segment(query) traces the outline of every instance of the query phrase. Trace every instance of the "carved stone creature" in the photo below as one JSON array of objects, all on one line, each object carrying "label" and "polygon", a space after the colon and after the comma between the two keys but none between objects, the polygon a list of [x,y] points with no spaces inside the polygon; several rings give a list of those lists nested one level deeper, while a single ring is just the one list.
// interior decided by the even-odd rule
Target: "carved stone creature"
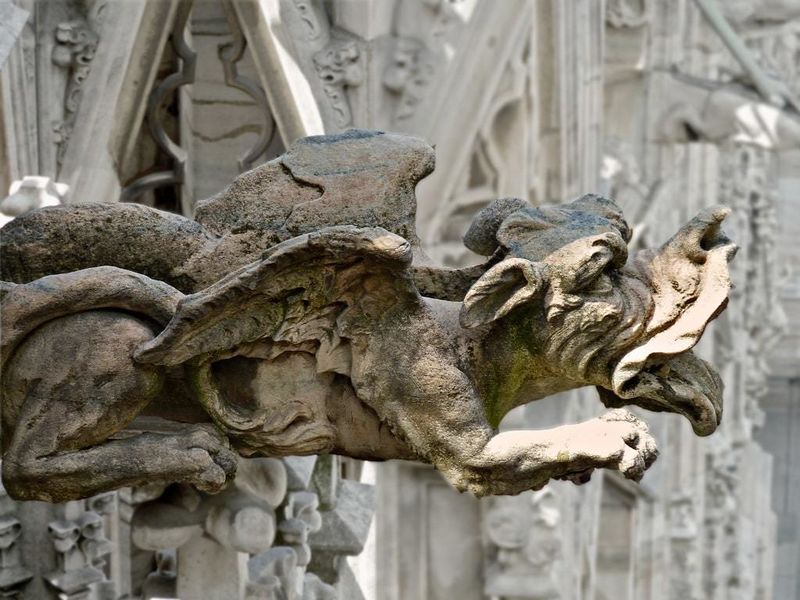
[{"label": "carved stone creature", "polygon": [[672,74],[670,78],[668,106],[661,120],[659,136],[661,141],[682,142],[699,140],[720,143],[730,140],[778,151],[792,150],[800,146],[800,112],[793,106],[782,107],[765,101],[752,88],[736,83],[722,84],[681,74]]},{"label": "carved stone creature", "polygon": [[584,483],[594,468],[612,468],[637,481],[658,453],[645,424],[621,408],[589,421],[548,430],[497,432],[500,421],[512,408],[557,392],[593,384],[610,408],[629,404],[686,415],[698,435],[713,433],[721,418],[721,381],[712,368],[690,352],[708,322],[724,309],[730,285],[727,266],[736,249],[719,230],[727,209],[705,209],[659,249],[627,255],[630,230],[614,202],[591,194],[566,205],[536,208],[517,198],[498,200],[479,214],[464,240],[472,250],[492,257],[484,264],[459,271],[428,265],[414,233],[415,186],[433,167],[433,148],[415,138],[358,130],[300,140],[283,156],[238,178],[225,192],[199,205],[195,221],[131,204],[80,204],[42,209],[17,218],[2,230],[2,288],[2,385],[3,481],[14,498],[61,501],[138,483],[183,481],[208,491],[220,490],[235,473],[235,454],[272,456],[335,453],[363,459],[412,459],[432,463],[458,489],[478,494],[512,494],[541,487],[554,477]]}]

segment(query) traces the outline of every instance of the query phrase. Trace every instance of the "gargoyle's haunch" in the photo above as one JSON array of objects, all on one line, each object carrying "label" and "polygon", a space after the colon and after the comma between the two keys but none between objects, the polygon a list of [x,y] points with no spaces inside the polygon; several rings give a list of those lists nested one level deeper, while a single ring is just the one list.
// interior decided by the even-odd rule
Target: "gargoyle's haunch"
[{"label": "gargoyle's haunch", "polygon": [[592,195],[562,206],[535,208],[518,199],[499,200],[480,213],[464,240],[471,249],[490,257],[485,264],[461,271],[432,267],[420,250],[414,230],[414,185],[433,168],[433,149],[415,138],[353,130],[343,135],[301,139],[282,157],[238,178],[227,191],[199,205],[195,221],[131,204],[87,204],[43,209],[19,218],[3,229],[2,393],[3,481],[14,498],[59,501],[146,481],[187,481],[212,492],[224,486],[236,467],[233,453],[274,455],[336,453],[366,459],[410,458],[433,463],[455,487],[479,494],[510,494],[543,486],[551,477],[585,481],[594,468],[615,468],[638,480],[657,454],[645,424],[623,409],[613,410],[598,419],[544,431],[496,432],[501,418],[514,407],[563,390],[594,384],[609,407],[631,404],[684,414],[700,436],[713,433],[721,418],[721,382],[715,371],[690,351],[708,323],[725,307],[729,285],[727,265],[736,248],[719,232],[725,209],[704,210],[661,248],[628,256],[629,227],[612,201]]}]

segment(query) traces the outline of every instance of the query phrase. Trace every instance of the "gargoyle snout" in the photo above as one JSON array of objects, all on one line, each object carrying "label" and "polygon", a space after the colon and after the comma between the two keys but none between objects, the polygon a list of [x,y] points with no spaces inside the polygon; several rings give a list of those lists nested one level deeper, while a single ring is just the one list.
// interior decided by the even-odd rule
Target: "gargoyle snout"
[{"label": "gargoyle snout", "polygon": [[720,224],[731,211],[724,207],[712,207],[701,212],[655,253],[643,252],[642,260],[633,261],[651,288],[653,309],[640,343],[621,358],[612,372],[612,388],[614,397],[655,410],[666,410],[683,414],[689,419],[698,435],[709,435],[719,424],[722,412],[722,382],[713,368],[689,352],[703,334],[709,322],[718,316],[726,306],[731,285],[728,266],[738,248],[721,232]]},{"label": "gargoyle snout", "polygon": [[721,225],[732,209],[722,206],[713,206],[702,211],[678,231],[665,245],[662,249],[662,253],[673,253],[684,256],[696,264],[705,264],[710,251],[722,251],[728,263],[732,260],[739,248],[722,232]]}]

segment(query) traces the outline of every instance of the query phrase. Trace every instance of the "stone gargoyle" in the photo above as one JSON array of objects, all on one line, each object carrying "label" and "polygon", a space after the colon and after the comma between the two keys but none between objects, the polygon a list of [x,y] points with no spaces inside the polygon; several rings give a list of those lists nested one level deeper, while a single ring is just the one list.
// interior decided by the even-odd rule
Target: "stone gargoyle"
[{"label": "stone gargoyle", "polygon": [[[40,209],[17,218],[2,230],[2,410],[3,484],[16,499],[62,501],[144,482],[189,482],[206,491],[219,491],[235,473],[236,456],[334,453],[367,460],[408,459],[432,463],[455,488],[477,494],[512,494],[540,488],[553,478],[584,482],[595,468],[612,468],[637,481],[658,453],[645,424],[620,406],[628,404],[686,415],[698,436],[713,433],[721,418],[721,380],[714,370],[691,352],[707,324],[725,308],[730,284],[727,267],[736,247],[719,231],[726,209],[705,209],[659,249],[627,255],[630,229],[613,201],[590,194],[568,204],[537,208],[520,199],[499,199],[479,213],[465,238],[466,246],[489,259],[466,270],[439,268],[426,259],[415,232],[415,184],[434,169],[433,149],[417,138],[354,129],[343,134],[300,139],[280,158],[239,176],[225,192],[198,204],[194,221],[137,204],[85,203]],[[597,419],[547,430],[497,432],[501,419],[511,409],[554,393],[593,384],[610,411]]]}]

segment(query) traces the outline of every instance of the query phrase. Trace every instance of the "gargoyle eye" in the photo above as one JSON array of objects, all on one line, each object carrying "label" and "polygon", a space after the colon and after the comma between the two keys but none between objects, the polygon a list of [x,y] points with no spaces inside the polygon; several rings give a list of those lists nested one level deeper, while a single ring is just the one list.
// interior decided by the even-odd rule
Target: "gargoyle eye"
[{"label": "gargoyle eye", "polygon": [[593,294],[604,295],[611,293],[613,289],[612,281],[607,268],[601,271],[583,287],[583,291]]},{"label": "gargoyle eye", "polygon": [[584,291],[592,290],[598,293],[610,291],[611,283],[609,274],[614,268],[612,260],[612,252],[607,246],[601,245],[594,245],[592,249],[592,253],[580,266],[575,273],[573,283],[573,289]]}]

